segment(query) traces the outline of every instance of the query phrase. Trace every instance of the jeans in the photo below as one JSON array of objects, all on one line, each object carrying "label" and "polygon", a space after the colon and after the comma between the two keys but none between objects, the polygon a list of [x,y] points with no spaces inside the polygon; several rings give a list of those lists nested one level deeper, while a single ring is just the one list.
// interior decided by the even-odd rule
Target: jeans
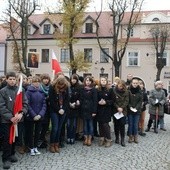
[{"label": "jeans", "polygon": [[67,139],[75,139],[76,130],[77,126],[77,118],[68,118],[67,123]]},{"label": "jeans", "polygon": [[55,113],[52,113],[50,114],[51,118],[52,127],[50,137],[50,143],[59,143],[60,133],[61,135],[61,129],[65,119],[66,115],[66,113],[62,115],[59,114],[54,112]]},{"label": "jeans", "polygon": [[83,121],[84,131],[84,135],[92,135],[93,137],[93,132],[94,134],[93,129],[93,119],[84,119]]},{"label": "jeans", "polygon": [[131,135],[135,135],[134,136],[138,134],[138,125],[140,116],[141,115],[137,113],[135,114],[129,114],[128,117],[128,132],[129,136]]},{"label": "jeans", "polygon": [[164,128],[164,116],[160,116],[159,120],[160,128]]}]

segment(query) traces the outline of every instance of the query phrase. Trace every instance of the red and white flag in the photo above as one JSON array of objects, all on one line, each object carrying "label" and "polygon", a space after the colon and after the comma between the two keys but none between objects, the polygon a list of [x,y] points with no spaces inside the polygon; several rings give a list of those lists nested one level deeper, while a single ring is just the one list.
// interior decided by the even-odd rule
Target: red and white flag
[{"label": "red and white flag", "polygon": [[[22,88],[23,78],[21,74],[20,79],[19,88],[16,96],[15,99],[13,111],[13,114],[14,116],[18,113],[22,111],[23,104],[22,99]],[[11,145],[14,141],[15,143],[15,136],[18,136],[18,133],[17,124],[14,125],[13,123],[10,128],[10,135],[9,142]]]},{"label": "red and white flag", "polygon": [[54,74],[57,74],[58,72],[62,72],[61,68],[58,61],[56,56],[53,50],[52,51],[52,69]]}]

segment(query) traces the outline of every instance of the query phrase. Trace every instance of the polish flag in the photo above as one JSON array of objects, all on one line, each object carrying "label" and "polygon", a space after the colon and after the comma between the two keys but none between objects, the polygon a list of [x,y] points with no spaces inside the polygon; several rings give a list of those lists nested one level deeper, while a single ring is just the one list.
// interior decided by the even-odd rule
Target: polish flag
[{"label": "polish flag", "polygon": [[58,73],[58,72],[62,72],[61,68],[58,61],[56,56],[53,50],[52,51],[52,68],[54,75]]},{"label": "polish flag", "polygon": [[[22,111],[22,106],[23,108],[22,102],[23,104],[22,99],[22,88],[23,78],[21,74],[20,79],[19,88],[16,96],[14,104],[13,113],[14,116],[18,113]],[[11,145],[14,141],[15,143],[15,136],[18,136],[18,131],[17,124],[14,125],[13,123],[10,128],[10,135],[9,142]]]}]

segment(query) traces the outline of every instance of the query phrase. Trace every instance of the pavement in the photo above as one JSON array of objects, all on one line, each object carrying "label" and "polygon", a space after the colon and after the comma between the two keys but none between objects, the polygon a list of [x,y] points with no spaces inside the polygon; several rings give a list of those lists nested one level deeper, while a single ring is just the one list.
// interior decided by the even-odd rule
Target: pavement
[{"label": "pavement", "polygon": [[[165,115],[165,126],[168,131],[163,131],[159,130],[158,134],[154,134],[153,129],[149,132],[148,131],[145,137],[139,136],[139,143],[137,144],[134,143],[130,144],[127,142],[129,137],[126,137],[126,147],[122,147],[121,145],[113,143],[111,147],[108,148],[102,147],[97,146],[98,138],[95,138],[91,147],[83,146],[82,142],[78,141],[73,145],[68,145],[66,144],[64,148],[62,148],[60,153],[51,153],[46,149],[40,149],[41,155],[32,156],[31,157],[29,153],[22,155],[18,153],[16,154],[20,161],[12,165],[10,170],[170,170],[170,115]],[[2,169],[2,163],[0,160],[0,169]],[[114,142],[114,136],[112,131],[113,139]],[[146,121],[147,123],[148,117],[147,115]],[[113,126],[112,122],[111,124],[112,128]]]}]

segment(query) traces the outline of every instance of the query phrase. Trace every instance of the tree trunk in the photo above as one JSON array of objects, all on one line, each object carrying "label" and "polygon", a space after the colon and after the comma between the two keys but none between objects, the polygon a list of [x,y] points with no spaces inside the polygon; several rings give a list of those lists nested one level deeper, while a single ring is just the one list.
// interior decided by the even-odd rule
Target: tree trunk
[{"label": "tree trunk", "polygon": [[157,71],[156,77],[156,81],[160,80],[160,76],[161,74],[162,68],[158,68]]}]

